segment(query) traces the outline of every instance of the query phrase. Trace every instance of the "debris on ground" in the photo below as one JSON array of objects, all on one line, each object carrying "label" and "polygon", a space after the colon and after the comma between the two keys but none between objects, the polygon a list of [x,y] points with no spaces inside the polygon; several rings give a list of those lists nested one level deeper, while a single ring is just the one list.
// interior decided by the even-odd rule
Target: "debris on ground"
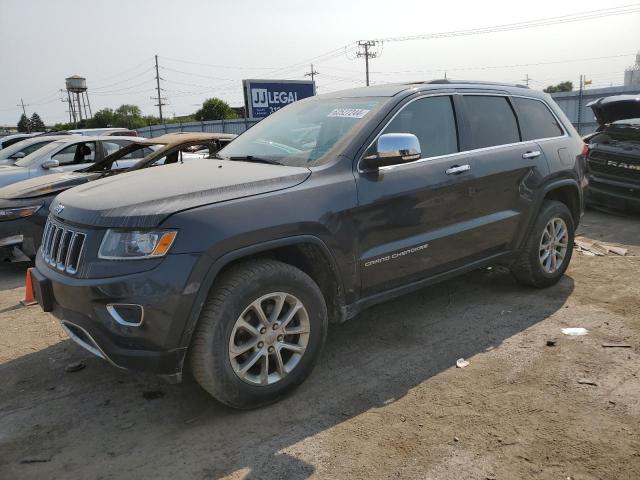
[{"label": "debris on ground", "polygon": [[166,392],[159,390],[155,391],[145,391],[142,393],[142,397],[146,400],[153,400],[161,398],[165,396]]},{"label": "debris on ground", "polygon": [[65,368],[65,372],[70,373],[76,372],[81,370],[85,368],[87,366],[82,362],[75,362],[68,364]]},{"label": "debris on ground", "polygon": [[546,346],[551,347],[556,346],[556,340],[547,340],[546,342]]},{"label": "debris on ground", "polygon": [[625,256],[629,249],[605,243],[593,241],[588,241],[581,238],[575,238],[574,243],[576,250],[584,255],[591,256],[606,256],[609,252],[620,256]]},{"label": "debris on ground", "polygon": [[463,358],[461,358],[456,361],[456,367],[458,368],[462,368],[467,367],[470,363]]},{"label": "debris on ground", "polygon": [[592,380],[588,379],[578,379],[577,382],[579,384],[585,385],[598,386],[596,382]]},{"label": "debris on ground", "polygon": [[631,345],[629,344],[617,343],[603,343],[602,346],[604,348],[631,348]]},{"label": "debris on ground", "polygon": [[27,458],[20,460],[20,463],[23,464],[42,463],[46,463],[51,461],[52,457],[50,456],[48,457],[43,457],[37,458],[39,457],[31,458]]},{"label": "debris on ground", "polygon": [[570,336],[580,336],[587,335],[589,331],[585,328],[581,327],[570,327],[568,328],[562,328],[561,330],[563,334]]}]

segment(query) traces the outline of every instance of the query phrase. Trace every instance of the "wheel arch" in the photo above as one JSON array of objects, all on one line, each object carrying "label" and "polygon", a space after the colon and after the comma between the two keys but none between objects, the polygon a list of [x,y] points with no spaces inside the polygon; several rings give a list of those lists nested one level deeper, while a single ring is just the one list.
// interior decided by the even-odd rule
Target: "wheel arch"
[{"label": "wheel arch", "polygon": [[580,221],[583,208],[582,205],[582,197],[579,185],[574,179],[563,179],[551,183],[545,186],[544,193],[537,210],[539,211],[542,205],[545,200],[555,200],[565,204],[569,209],[572,215],[574,222],[574,226],[576,229]]},{"label": "wheel arch", "polygon": [[338,323],[346,320],[346,315],[343,284],[339,272],[335,258],[325,243],[319,238],[313,235],[302,235],[273,240],[241,248],[227,253],[211,263],[207,273],[201,282],[197,296],[186,323],[181,340],[180,345],[187,348],[190,344],[192,335],[195,330],[202,309],[209,293],[215,284],[215,280],[229,268],[241,262],[259,258],[272,258],[294,266],[309,275],[319,286],[326,303],[330,322]]}]

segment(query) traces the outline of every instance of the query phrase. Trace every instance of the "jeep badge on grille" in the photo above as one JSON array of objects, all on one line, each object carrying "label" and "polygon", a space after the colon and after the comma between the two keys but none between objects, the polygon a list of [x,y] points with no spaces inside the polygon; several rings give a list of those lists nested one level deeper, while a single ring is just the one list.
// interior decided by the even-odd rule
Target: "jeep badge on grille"
[{"label": "jeep badge on grille", "polygon": [[56,214],[60,214],[64,209],[65,208],[64,205],[60,204],[59,204],[55,207],[54,212]]}]

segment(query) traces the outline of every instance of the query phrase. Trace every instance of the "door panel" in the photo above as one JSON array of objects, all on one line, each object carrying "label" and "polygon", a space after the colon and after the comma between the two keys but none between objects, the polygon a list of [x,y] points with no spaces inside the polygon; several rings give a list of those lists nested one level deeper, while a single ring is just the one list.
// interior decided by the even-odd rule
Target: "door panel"
[{"label": "door panel", "polygon": [[467,230],[478,228],[468,207],[474,194],[476,180],[471,170],[457,175],[447,175],[445,171],[455,165],[470,163],[463,154],[454,159],[450,158],[424,160],[384,170],[377,173],[360,173],[358,179],[359,204],[355,216],[356,226],[360,236],[360,262],[363,296],[385,290],[446,269],[449,264],[462,256],[473,255],[475,249],[461,240]]},{"label": "door panel", "polygon": [[537,183],[549,172],[543,150],[534,142],[524,142],[513,145],[507,145],[479,151],[473,153],[473,160],[476,167],[475,173],[478,181],[478,188],[475,194],[475,204],[481,209],[478,213],[488,220],[484,230],[491,248],[498,250],[507,250],[513,248],[513,243],[533,203],[533,196]]}]

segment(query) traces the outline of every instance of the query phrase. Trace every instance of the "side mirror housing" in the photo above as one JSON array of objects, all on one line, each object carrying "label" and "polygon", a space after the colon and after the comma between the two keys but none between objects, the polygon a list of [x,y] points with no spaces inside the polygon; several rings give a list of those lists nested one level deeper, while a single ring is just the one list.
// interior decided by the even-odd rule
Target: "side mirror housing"
[{"label": "side mirror housing", "polygon": [[10,157],[11,159],[18,160],[23,158],[27,155],[24,152],[20,151],[21,152],[17,152]]},{"label": "side mirror housing", "polygon": [[59,161],[54,159],[49,159],[44,161],[41,165],[42,168],[47,170],[50,169],[59,167]]},{"label": "side mirror housing", "polygon": [[375,143],[364,156],[361,164],[362,170],[376,170],[381,167],[406,163],[421,159],[421,150],[419,140],[415,135],[407,133],[389,133],[379,136]]}]

